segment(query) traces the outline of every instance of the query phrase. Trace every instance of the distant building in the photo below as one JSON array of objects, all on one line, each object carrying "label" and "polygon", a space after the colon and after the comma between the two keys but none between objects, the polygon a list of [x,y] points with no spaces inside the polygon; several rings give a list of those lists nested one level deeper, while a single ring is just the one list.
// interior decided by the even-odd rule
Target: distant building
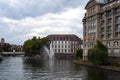
[{"label": "distant building", "polygon": [[3,45],[5,43],[5,39],[3,38],[1,38],[0,44]]},{"label": "distant building", "polygon": [[23,46],[21,45],[11,44],[11,50],[14,51],[15,50],[17,52],[22,52],[22,50]]},{"label": "distant building", "polygon": [[88,59],[87,58],[88,49],[92,48],[96,43],[96,40],[99,40],[108,47],[109,57],[111,57],[111,58],[116,60],[120,60],[120,0],[90,0],[87,4],[85,8],[87,12],[86,12],[84,17],[83,20],[83,30],[84,35],[83,46],[84,52],[83,56],[84,54],[84,59]]},{"label": "distant building", "polygon": [[81,48],[81,42],[82,40],[77,36],[73,34],[52,34],[47,36],[51,43],[52,44],[50,44],[55,54],[62,54],[60,55],[65,54],[73,54],[76,49]]},{"label": "distant building", "polygon": [[1,38],[1,43],[5,43],[5,39],[3,38]]}]

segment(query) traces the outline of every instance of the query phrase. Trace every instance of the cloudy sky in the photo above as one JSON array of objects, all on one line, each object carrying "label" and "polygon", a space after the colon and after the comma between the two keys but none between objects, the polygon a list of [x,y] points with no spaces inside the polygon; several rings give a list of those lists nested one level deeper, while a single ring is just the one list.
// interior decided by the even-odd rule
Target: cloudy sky
[{"label": "cloudy sky", "polygon": [[0,0],[0,38],[3,37],[5,38],[6,42],[12,44],[16,44],[20,45],[24,43],[24,41],[34,36],[39,36],[41,37],[46,36],[50,34],[75,34],[82,38],[83,33],[82,23],[82,19],[84,15],[85,11],[84,7],[88,1],[89,0]]}]

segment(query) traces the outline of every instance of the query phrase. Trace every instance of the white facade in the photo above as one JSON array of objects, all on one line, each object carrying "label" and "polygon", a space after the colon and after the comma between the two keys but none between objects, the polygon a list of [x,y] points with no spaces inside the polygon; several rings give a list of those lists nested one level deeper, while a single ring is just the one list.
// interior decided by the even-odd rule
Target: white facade
[{"label": "white facade", "polygon": [[76,45],[80,44],[76,41],[53,41],[51,42],[52,46],[52,47],[55,53],[73,53],[74,52],[76,48],[80,48]]},{"label": "white facade", "polygon": [[[63,53],[70,54],[74,53],[74,51],[79,48],[80,48],[80,38],[79,38],[75,35],[64,35],[66,36],[62,35],[56,35],[58,36],[54,35],[50,35],[48,36],[51,42],[52,48],[55,54],[56,53]],[[52,37],[51,38],[51,36],[52,36]]]}]

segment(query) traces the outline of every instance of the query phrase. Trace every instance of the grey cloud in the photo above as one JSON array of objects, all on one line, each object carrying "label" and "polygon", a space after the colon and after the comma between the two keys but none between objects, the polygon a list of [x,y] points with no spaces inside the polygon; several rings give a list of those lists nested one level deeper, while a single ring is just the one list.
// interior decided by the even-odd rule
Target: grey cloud
[{"label": "grey cloud", "polygon": [[9,18],[17,19],[21,19],[27,17],[36,17],[42,15],[43,15],[49,12],[50,13],[57,13],[64,10],[66,8],[70,8],[70,7],[74,8],[79,6],[83,7],[84,5],[88,0],[12,0],[14,2],[11,2],[11,0],[2,0],[0,2],[0,16],[5,16]]},{"label": "grey cloud", "polygon": [[[81,37],[82,37],[82,19],[84,14],[84,10],[83,8],[88,0],[4,0],[0,0],[0,37],[5,37],[6,41],[10,43],[21,44],[27,39],[31,38],[33,36],[39,36],[41,37],[46,36],[50,34],[65,33],[70,33],[76,34]],[[11,2],[9,1],[13,1],[14,2]]]}]

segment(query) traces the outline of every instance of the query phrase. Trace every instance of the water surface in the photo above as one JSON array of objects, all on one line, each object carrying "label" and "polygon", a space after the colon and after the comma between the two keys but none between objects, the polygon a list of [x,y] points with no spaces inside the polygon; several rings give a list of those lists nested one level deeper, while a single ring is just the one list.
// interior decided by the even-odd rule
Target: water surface
[{"label": "water surface", "polygon": [[120,80],[120,73],[118,72],[116,72],[105,70],[94,68],[87,67],[79,65],[74,64],[71,60],[56,60],[58,59],[50,60],[40,60],[28,59],[24,59],[26,58],[19,56],[21,57],[5,57],[3,61],[1,62],[0,63],[0,80]]}]

